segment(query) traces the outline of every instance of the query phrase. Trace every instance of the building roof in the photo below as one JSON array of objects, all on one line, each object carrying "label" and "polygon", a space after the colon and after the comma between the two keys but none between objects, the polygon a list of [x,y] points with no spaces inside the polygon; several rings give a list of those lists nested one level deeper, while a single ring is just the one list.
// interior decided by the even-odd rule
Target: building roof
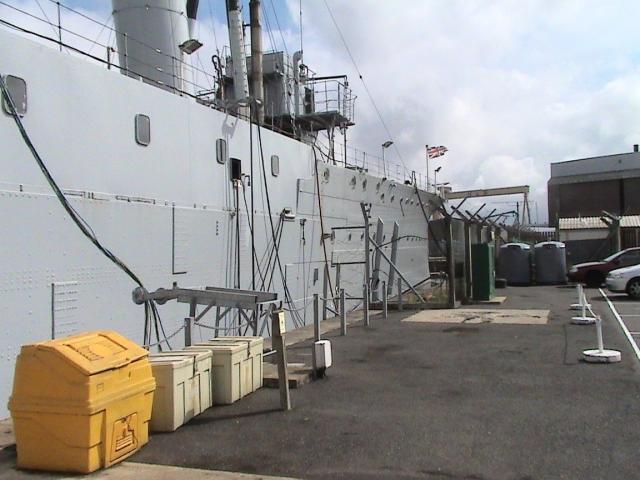
[{"label": "building roof", "polygon": [[[569,218],[559,218],[559,230],[581,230],[606,229],[609,227],[598,217],[573,217]],[[620,224],[622,228],[640,228],[640,215],[630,215],[626,216],[622,216]]]},{"label": "building roof", "polygon": [[623,172],[627,172],[640,169],[640,152],[630,152],[626,153],[586,158],[554,163],[550,166],[552,179],[562,177],[582,175],[612,174],[616,173],[619,175]]}]

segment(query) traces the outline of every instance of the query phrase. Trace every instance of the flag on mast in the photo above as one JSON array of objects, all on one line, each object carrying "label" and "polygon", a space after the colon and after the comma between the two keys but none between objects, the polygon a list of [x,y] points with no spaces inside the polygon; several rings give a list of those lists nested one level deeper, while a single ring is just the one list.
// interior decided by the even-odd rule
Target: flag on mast
[{"label": "flag on mast", "polygon": [[435,146],[431,147],[427,147],[427,154],[429,159],[431,159],[439,157],[444,155],[448,150],[445,146]]}]

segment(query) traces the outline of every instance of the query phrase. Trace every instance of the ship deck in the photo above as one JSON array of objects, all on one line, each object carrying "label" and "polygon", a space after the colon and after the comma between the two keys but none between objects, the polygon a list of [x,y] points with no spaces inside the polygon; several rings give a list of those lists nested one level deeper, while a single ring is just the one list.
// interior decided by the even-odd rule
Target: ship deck
[{"label": "ship deck", "polygon": [[[391,312],[388,319],[375,315],[368,329],[359,323],[350,325],[346,338],[333,331],[324,336],[332,340],[334,363],[326,378],[292,391],[293,411],[278,411],[278,390],[262,389],[234,405],[210,409],[174,433],[153,436],[148,446],[122,467],[111,468],[109,478],[125,478],[133,462],[252,474],[314,479],[326,478],[453,479],[631,478],[637,477],[640,409],[640,364],[607,304],[595,290],[589,290],[595,312],[603,316],[605,346],[623,351],[621,364],[591,365],[581,361],[581,350],[596,347],[595,326],[571,326],[568,306],[574,302],[575,291],[567,287],[545,286],[501,289],[508,299],[503,304],[469,308],[516,310],[549,310],[548,322],[500,323],[440,323],[403,321],[418,311]],[[12,468],[12,453],[3,452],[0,464],[0,478],[21,478]],[[291,348],[298,358],[304,354],[304,342]]]}]

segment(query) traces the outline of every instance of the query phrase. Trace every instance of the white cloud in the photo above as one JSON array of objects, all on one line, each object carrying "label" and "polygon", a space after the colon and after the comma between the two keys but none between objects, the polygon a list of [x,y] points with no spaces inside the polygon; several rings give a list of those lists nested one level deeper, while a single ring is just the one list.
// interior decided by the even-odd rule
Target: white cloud
[{"label": "white cloud", "polygon": [[[457,189],[528,184],[532,186],[532,200],[536,201],[541,219],[546,219],[546,185],[551,161],[631,150],[631,144],[640,142],[639,91],[640,70],[634,65],[640,53],[637,46],[640,34],[634,25],[640,6],[635,2],[552,1],[493,1],[489,2],[437,1],[378,2],[371,0],[348,2],[328,1],[352,52],[410,168],[424,170],[423,144],[445,144],[451,152],[435,165],[444,166],[438,178],[452,183]],[[357,123],[351,140],[374,151],[387,138],[370,106],[322,1],[305,4],[305,60],[323,74],[347,72],[359,96]],[[290,7],[297,12],[297,0]]]}]

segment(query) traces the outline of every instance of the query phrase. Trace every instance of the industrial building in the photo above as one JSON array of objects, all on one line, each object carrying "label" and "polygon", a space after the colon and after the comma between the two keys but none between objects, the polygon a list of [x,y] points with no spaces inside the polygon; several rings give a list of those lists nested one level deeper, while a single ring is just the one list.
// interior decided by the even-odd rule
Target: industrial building
[{"label": "industrial building", "polygon": [[[549,224],[557,227],[558,239],[566,243],[568,260],[572,264],[599,259],[619,249],[638,245],[637,215],[640,214],[640,154],[638,145],[634,145],[632,152],[565,161],[551,164],[551,176],[548,182],[548,204]],[[604,216],[620,217],[616,228],[607,224],[600,218]]]},{"label": "industrial building", "polygon": [[551,164],[551,176],[548,182],[548,209],[550,225],[558,226],[558,218],[585,217],[599,217],[604,210],[617,215],[627,215],[640,214],[640,152],[635,144],[632,152],[566,161]]}]

